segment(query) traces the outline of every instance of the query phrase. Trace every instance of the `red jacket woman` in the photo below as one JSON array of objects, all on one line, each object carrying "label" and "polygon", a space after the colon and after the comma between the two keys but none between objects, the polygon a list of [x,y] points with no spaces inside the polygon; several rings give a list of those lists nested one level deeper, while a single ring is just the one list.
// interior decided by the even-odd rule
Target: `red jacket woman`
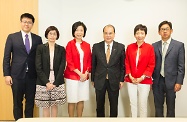
[{"label": "red jacket woman", "polygon": [[[83,110],[84,106],[84,101],[90,100],[89,99],[89,81],[88,79],[89,73],[91,69],[91,53],[90,44],[82,40],[83,37],[85,37],[87,29],[84,23],[79,21],[77,22],[75,22],[72,26],[72,35],[74,38],[73,40],[69,41],[66,47],[66,56],[67,66],[65,71],[64,76],[66,79],[66,91],[67,95],[68,109],[69,117],[74,117],[75,110],[77,111],[77,117],[82,117]],[[77,109],[75,109],[75,106],[76,106]]]},{"label": "red jacket woman", "polygon": [[[155,57],[154,50],[153,46],[147,43],[145,43],[144,39],[145,39],[147,32],[147,28],[145,25],[139,24],[134,29],[134,36],[136,39],[136,43],[131,43],[133,44],[128,45],[126,52],[125,67],[126,65],[126,75],[125,80],[127,83],[128,92],[130,101],[131,111],[132,117],[137,117],[139,112],[139,116],[142,117],[147,117],[147,101],[150,89],[150,87],[152,83],[152,74],[154,70],[155,64]],[[140,109],[138,111],[138,105]]]},{"label": "red jacket woman", "polygon": [[[133,43],[128,46],[126,52],[126,58],[125,62],[126,70],[126,74],[131,74],[134,78],[138,78],[142,76],[145,76],[144,80],[141,81],[140,84],[152,84],[152,74],[154,69],[155,63],[155,59],[154,50],[152,46],[151,45],[144,42],[143,43],[139,48],[137,44],[138,43]],[[136,67],[136,58],[138,47],[139,49],[139,57],[138,64]],[[128,76],[124,78],[126,80],[124,81],[133,83],[132,82]]]},{"label": "red jacket woman", "polygon": [[[69,41],[66,47],[66,54],[67,66],[64,74],[66,78],[74,80],[80,80],[80,76],[72,70],[77,69],[80,71],[81,67],[80,66],[80,57],[79,53],[75,44],[76,44],[76,40],[74,39],[70,41]],[[87,72],[86,71],[90,72],[91,68],[91,53],[90,44],[84,41],[82,41],[81,45],[81,49],[82,49],[84,53],[83,64],[83,73]]]}]

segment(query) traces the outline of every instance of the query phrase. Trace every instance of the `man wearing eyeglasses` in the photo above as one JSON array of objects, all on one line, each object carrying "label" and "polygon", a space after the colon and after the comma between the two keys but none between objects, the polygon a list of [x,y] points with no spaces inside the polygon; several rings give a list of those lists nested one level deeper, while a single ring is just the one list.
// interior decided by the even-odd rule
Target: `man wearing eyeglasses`
[{"label": "man wearing eyeglasses", "polygon": [[33,26],[35,20],[33,16],[34,15],[32,15],[28,13],[23,13],[20,18],[21,30],[22,31],[11,34],[8,35],[5,46],[4,52],[3,67],[3,71],[5,78],[5,83],[10,86],[11,86],[12,90],[13,98],[13,112],[15,120],[19,120],[18,119],[23,117],[23,107],[22,103],[24,97],[25,99],[25,117],[28,118],[33,117],[34,99],[35,95],[36,83],[35,59],[36,51],[36,47],[40,44],[42,44],[42,40],[40,36],[37,35],[30,32]]},{"label": "man wearing eyeglasses", "polygon": [[172,23],[167,21],[164,21],[159,24],[158,31],[159,35],[161,36],[161,40],[153,44],[155,53],[156,64],[155,67],[153,74],[153,86],[152,86],[154,98],[155,108],[155,116],[158,117],[164,117],[164,116],[163,108],[165,99],[166,97],[167,113],[166,117],[175,117],[175,104],[176,92],[180,91],[183,82],[185,71],[185,54],[184,43],[175,40],[171,38],[171,35],[173,31],[172,27]]}]

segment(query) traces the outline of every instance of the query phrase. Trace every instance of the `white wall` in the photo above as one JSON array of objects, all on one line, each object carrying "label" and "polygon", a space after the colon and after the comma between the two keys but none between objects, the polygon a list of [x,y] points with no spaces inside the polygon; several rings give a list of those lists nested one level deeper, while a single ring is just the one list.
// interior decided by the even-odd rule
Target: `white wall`
[{"label": "white wall", "polygon": [[[127,45],[135,41],[133,34],[133,30],[136,25],[140,23],[146,25],[148,29],[148,33],[145,42],[152,43],[159,40],[161,38],[158,34],[158,26],[161,21],[166,20],[172,22],[173,26],[173,31],[172,38],[176,39],[185,43],[186,46],[187,35],[186,37],[187,17],[186,13],[187,9],[187,0],[39,0],[39,33],[43,38],[45,43],[44,33],[45,29],[49,26],[54,25],[59,29],[60,33],[60,37],[57,43],[63,46],[66,46],[67,42],[73,38],[71,35],[71,28],[73,23],[77,21],[81,21],[85,23],[88,29],[86,37],[84,39],[92,45],[103,40],[102,34],[102,30],[105,25],[110,24],[114,25],[116,29],[116,35],[115,40],[124,44]],[[184,84],[181,91],[177,93],[176,104],[176,117],[183,117],[187,116],[187,106],[184,104],[187,103],[187,96],[185,93],[187,92],[186,77],[184,80]],[[130,108],[126,85],[120,90],[119,103],[119,117],[125,117],[130,116]],[[90,101],[85,102],[85,106],[83,116],[91,117],[96,115],[95,94],[94,88],[90,84]],[[148,104],[149,111],[148,116],[154,116],[154,105],[152,92],[151,90],[149,98],[149,106]],[[66,104],[59,108],[59,116],[68,116],[67,109],[67,104]],[[106,115],[109,115],[109,108],[108,101],[106,101]]]}]

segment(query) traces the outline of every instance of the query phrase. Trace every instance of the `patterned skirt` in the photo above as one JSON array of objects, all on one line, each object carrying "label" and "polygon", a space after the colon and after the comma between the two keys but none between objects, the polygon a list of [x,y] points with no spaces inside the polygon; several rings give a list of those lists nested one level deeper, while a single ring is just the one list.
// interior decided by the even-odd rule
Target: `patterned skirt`
[{"label": "patterned skirt", "polygon": [[57,105],[64,105],[62,104],[66,103],[66,98],[65,85],[63,84],[61,85],[60,85],[49,91],[46,90],[46,86],[36,85],[36,87],[35,102],[36,106],[43,108],[49,108],[50,106]]}]

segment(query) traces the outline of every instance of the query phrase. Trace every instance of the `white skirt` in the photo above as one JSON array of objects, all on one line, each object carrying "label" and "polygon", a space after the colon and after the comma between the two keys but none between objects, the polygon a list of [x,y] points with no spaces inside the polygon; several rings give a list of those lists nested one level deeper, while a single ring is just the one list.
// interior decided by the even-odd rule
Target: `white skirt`
[{"label": "white skirt", "polygon": [[85,101],[89,100],[89,80],[87,80],[84,82],[78,81],[76,80],[66,79],[66,86],[67,102],[70,103],[77,103],[81,101]]}]

